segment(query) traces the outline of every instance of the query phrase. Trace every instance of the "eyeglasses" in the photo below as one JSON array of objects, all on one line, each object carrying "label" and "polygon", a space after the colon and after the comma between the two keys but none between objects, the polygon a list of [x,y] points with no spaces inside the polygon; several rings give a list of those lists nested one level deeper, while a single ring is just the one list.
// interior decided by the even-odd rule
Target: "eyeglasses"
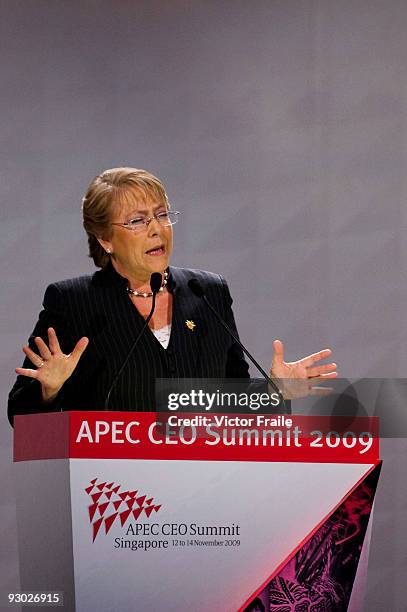
[{"label": "eyeglasses", "polygon": [[117,222],[115,223],[111,223],[111,225],[115,225],[123,227],[134,232],[141,232],[147,229],[152,220],[155,219],[161,226],[166,227],[174,225],[178,220],[179,211],[164,211],[156,214],[150,217],[139,216],[126,222],[122,223]]}]

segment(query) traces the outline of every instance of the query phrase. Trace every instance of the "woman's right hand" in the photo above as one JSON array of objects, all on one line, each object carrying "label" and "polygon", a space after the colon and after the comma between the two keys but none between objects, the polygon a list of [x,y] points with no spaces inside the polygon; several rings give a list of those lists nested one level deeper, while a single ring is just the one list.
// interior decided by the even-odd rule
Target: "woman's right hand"
[{"label": "woman's right hand", "polygon": [[27,346],[23,346],[24,353],[37,369],[19,368],[15,370],[17,374],[29,377],[37,380],[41,385],[43,402],[46,403],[53,401],[67,379],[71,376],[79,361],[89,342],[88,337],[83,337],[78,341],[73,350],[69,355],[62,353],[55,330],[52,328],[48,328],[48,345],[39,337],[35,337],[34,341],[38,349],[39,355]]}]

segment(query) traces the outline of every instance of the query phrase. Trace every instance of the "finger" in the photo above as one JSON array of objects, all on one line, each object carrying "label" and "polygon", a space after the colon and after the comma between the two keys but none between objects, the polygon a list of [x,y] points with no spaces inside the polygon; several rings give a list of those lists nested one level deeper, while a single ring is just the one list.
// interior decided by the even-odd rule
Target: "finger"
[{"label": "finger", "polygon": [[55,330],[52,328],[48,328],[48,333],[49,347],[52,354],[58,353],[62,352],[61,351],[58,339]]},{"label": "finger", "polygon": [[325,359],[331,355],[332,353],[331,349],[325,349],[310,355],[300,360],[302,364],[306,366],[307,367],[311,366],[318,361]]},{"label": "finger", "polygon": [[35,337],[35,339],[34,340],[39,350],[41,356],[44,360],[49,359],[53,356],[52,355],[48,347],[44,341],[41,337]]},{"label": "finger", "polygon": [[322,374],[319,376],[314,377],[308,380],[313,387],[317,381],[323,381],[327,379],[331,379],[339,377],[338,376],[338,374],[335,370],[334,372],[330,372],[328,373]]},{"label": "finger", "polygon": [[29,369],[23,368],[16,368],[15,371],[18,375],[20,375],[36,379],[37,378],[38,370]]},{"label": "finger", "polygon": [[72,358],[74,362],[78,362],[89,343],[89,339],[87,337],[83,337],[78,341],[73,350],[71,354],[71,358]]},{"label": "finger", "polygon": [[23,350],[23,351],[31,362],[37,367],[41,367],[43,363],[43,359],[37,354],[29,347],[24,345]]},{"label": "finger", "polygon": [[325,364],[318,366],[311,367],[307,368],[307,373],[309,377],[319,376],[319,375],[328,373],[336,371],[337,367],[337,363],[331,363],[329,364]]},{"label": "finger", "polygon": [[273,343],[274,354],[273,355],[273,363],[275,364],[279,364],[283,363],[284,359],[284,346],[282,342],[278,339],[275,339]]}]

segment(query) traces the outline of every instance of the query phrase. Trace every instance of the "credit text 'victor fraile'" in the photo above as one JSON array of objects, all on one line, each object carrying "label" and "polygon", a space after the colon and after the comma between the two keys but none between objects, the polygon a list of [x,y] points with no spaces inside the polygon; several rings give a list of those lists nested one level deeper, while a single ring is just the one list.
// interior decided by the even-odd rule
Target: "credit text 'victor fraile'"
[{"label": "credit text 'victor fraile'", "polygon": [[[302,445],[299,439],[302,433],[298,426],[286,429],[282,428],[266,429],[256,427],[252,428],[221,428],[212,424],[205,427],[205,434],[199,433],[196,427],[192,425],[183,425],[176,429],[172,429],[168,423],[164,424],[158,422],[154,422],[149,425],[147,432],[148,440],[153,445],[176,445],[180,444],[187,445],[192,445],[199,439],[205,438],[204,443],[211,446],[220,444],[226,446],[290,446],[301,447]],[[93,444],[97,444],[104,440],[113,444],[139,444],[140,440],[137,436],[137,429],[141,424],[135,420],[126,424],[122,421],[97,421],[90,423],[86,419],[81,424],[75,443],[85,442]]]}]

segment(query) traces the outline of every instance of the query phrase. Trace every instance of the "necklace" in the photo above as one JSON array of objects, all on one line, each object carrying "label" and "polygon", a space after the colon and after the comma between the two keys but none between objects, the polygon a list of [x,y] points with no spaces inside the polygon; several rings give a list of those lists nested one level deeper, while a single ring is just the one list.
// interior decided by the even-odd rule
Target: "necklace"
[{"label": "necklace", "polygon": [[[137,297],[149,298],[153,296],[153,292],[138,292],[137,290],[133,290],[129,287],[126,287],[126,292],[132,296]],[[161,286],[159,290],[159,292],[163,292],[163,291],[167,284],[168,280],[168,273],[166,270],[164,273],[164,278]]]}]

